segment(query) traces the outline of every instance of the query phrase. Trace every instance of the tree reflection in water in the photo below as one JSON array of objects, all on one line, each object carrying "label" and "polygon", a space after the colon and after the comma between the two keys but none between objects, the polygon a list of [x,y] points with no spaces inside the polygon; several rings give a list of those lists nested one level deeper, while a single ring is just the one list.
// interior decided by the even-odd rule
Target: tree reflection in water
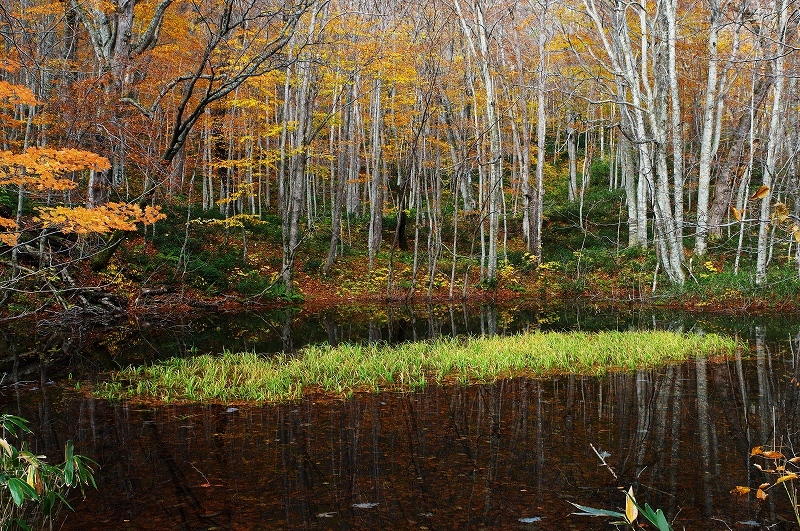
[{"label": "tree reflection in water", "polygon": [[[21,388],[5,388],[6,411],[31,419],[38,438],[32,441],[33,452],[57,456],[67,439],[75,439],[79,451],[102,463],[97,487],[85,501],[75,500],[76,513],[64,513],[64,529],[474,529],[607,529],[607,521],[570,516],[570,502],[618,510],[625,502],[619,487],[634,486],[638,500],[663,509],[678,529],[743,529],[739,522],[755,522],[789,529],[793,515],[783,493],[774,488],[766,502],[729,494],[734,485],[756,486],[770,480],[749,463],[752,446],[797,443],[800,420],[798,397],[800,333],[795,325],[792,342],[785,342],[787,326],[767,328],[723,319],[725,325],[708,320],[704,328],[738,332],[750,341],[751,351],[726,361],[697,359],[692,363],[598,379],[568,375],[545,380],[516,379],[468,387],[432,387],[421,393],[359,394],[347,400],[312,398],[296,404],[274,406],[176,405],[155,407],[114,404],[94,400],[48,383],[46,364],[32,362],[29,344],[2,336],[9,349],[9,379],[32,382]],[[171,337],[136,340],[163,349],[173,341],[183,353],[213,332],[242,342],[241,348],[272,340],[279,348],[311,341],[351,341],[358,337],[390,342],[466,332],[491,334],[548,327],[576,327],[575,314],[536,314],[526,322],[517,312],[486,308],[477,313],[451,307],[417,314],[393,308],[362,322],[332,313],[319,314],[314,329],[291,313],[259,316],[237,329],[209,318],[170,326]],[[646,316],[613,322],[585,310],[577,324],[583,329],[643,327],[699,328],[684,318]],[[124,346],[105,342],[106,350],[87,359],[96,367],[125,363]],[[605,453],[619,480],[600,464],[590,445]],[[74,333],[69,339],[45,341],[71,348],[82,342]],[[154,355],[138,349],[135,360]]]},{"label": "tree reflection in water", "polygon": [[[79,450],[102,463],[97,491],[75,504],[77,511],[66,515],[64,529],[298,529],[312,527],[328,529],[519,528],[521,518],[534,518],[536,529],[587,529],[605,526],[600,521],[569,516],[568,500],[597,507],[619,508],[625,501],[618,487],[634,485],[638,498],[676,518],[676,529],[724,529],[741,521],[778,522],[793,515],[778,491],[764,503],[730,495],[733,485],[757,485],[765,480],[747,461],[751,446],[789,441],[798,431],[796,360],[786,353],[771,353],[761,331],[756,333],[752,360],[706,361],[598,379],[568,376],[541,381],[518,379],[468,387],[432,387],[421,393],[360,394],[346,400],[310,399],[293,405],[228,407],[217,405],[152,407],[108,404],[52,388],[18,393],[17,412],[39,424],[34,450],[54,455],[67,437],[79,441]],[[618,482],[599,462],[590,445],[610,454],[606,459],[619,476]]]}]

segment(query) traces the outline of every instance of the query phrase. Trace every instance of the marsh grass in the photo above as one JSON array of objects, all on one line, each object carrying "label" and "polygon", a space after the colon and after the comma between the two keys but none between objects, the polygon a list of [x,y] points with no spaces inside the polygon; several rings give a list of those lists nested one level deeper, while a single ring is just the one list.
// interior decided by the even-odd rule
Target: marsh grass
[{"label": "marsh grass", "polygon": [[250,402],[275,402],[299,399],[305,394],[318,392],[345,396],[356,391],[403,390],[420,388],[431,382],[477,383],[518,376],[543,377],[561,373],[600,375],[613,371],[653,367],[698,356],[725,355],[732,353],[739,345],[735,340],[712,334],[702,336],[659,331],[643,332],[557,333],[553,332],[486,338],[441,338],[433,341],[388,345],[384,344],[324,346],[309,346],[294,354],[280,354],[268,357],[254,353],[224,353],[219,356],[203,355],[185,358],[174,358],[149,366],[130,368],[114,373],[95,388],[95,395],[112,400],[131,399],[170,401]]}]

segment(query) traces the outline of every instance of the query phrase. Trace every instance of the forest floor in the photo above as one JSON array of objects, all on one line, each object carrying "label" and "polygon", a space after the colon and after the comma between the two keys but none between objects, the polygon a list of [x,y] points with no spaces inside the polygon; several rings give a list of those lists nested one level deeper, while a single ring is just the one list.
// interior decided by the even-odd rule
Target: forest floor
[{"label": "forest floor", "polygon": [[[293,269],[293,291],[287,292],[280,278],[282,263],[280,218],[267,216],[244,227],[225,228],[219,212],[200,213],[202,222],[186,225],[187,210],[168,212],[168,218],[147,233],[128,238],[105,270],[95,274],[85,259],[56,276],[46,268],[22,282],[0,307],[0,319],[22,316],[79,319],[93,314],[102,319],[134,314],[187,314],[199,311],[242,312],[257,308],[299,305],[309,310],[340,305],[387,304],[416,304],[458,302],[508,304],[543,307],[576,302],[602,307],[658,307],[726,314],[789,312],[800,311],[800,283],[796,258],[779,242],[775,247],[767,281],[757,286],[754,280],[753,234],[747,234],[742,248],[735,247],[736,233],[712,244],[707,255],[698,258],[687,251],[684,286],[672,286],[659,270],[653,248],[627,248],[625,223],[620,214],[624,200],[619,192],[597,189],[587,193],[582,219],[580,206],[555,202],[548,211],[543,228],[542,260],[538,262],[525,250],[521,237],[521,219],[509,218],[494,282],[487,282],[480,269],[477,221],[468,215],[460,216],[455,274],[452,255],[453,228],[442,228],[440,252],[431,265],[424,219],[417,230],[417,253],[411,240],[406,250],[392,249],[394,218],[387,216],[384,222],[384,243],[371,268],[366,251],[366,221],[355,217],[347,220],[335,266],[326,274],[322,271],[330,243],[330,227],[323,222],[307,230]],[[35,270],[38,262],[26,265]]]},{"label": "forest floor", "polygon": [[[254,243],[246,263],[221,270],[216,282],[224,288],[214,289],[203,276],[186,273],[183,279],[166,265],[153,265],[158,259],[158,249],[139,238],[130,240],[128,251],[149,247],[150,261],[144,272],[122,254],[104,273],[94,273],[86,266],[73,275],[78,286],[90,286],[82,300],[94,302],[95,314],[108,310],[108,317],[127,315],[176,315],[204,311],[232,313],[291,305],[301,306],[308,311],[343,305],[386,304],[423,304],[456,302],[510,304],[541,307],[578,302],[606,308],[655,307],[728,314],[784,312],[800,311],[797,279],[784,278],[760,289],[749,285],[745,273],[733,276],[723,257],[705,262],[701,273],[695,272],[680,289],[669,285],[657,276],[654,290],[655,257],[648,251],[622,253],[600,260],[585,252],[584,263],[548,261],[535,268],[515,266],[506,261],[499,267],[497,284],[490,286],[480,282],[479,267],[457,272],[451,293],[449,268],[435,273],[432,281],[425,267],[420,267],[415,278],[406,256],[396,256],[390,279],[387,254],[380,255],[371,271],[366,257],[357,255],[341,257],[330,273],[325,275],[299,260],[294,278],[295,290],[288,296],[282,289],[275,266],[281,258]],[[75,312],[86,309],[76,295],[66,295],[60,302],[51,296],[42,300],[41,293],[31,292],[1,310],[6,318],[16,313],[63,314],[75,317]]]}]

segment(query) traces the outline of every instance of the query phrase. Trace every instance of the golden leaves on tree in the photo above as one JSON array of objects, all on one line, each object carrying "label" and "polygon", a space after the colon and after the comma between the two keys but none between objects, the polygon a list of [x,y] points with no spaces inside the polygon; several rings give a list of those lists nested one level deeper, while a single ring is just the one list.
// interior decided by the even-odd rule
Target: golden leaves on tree
[{"label": "golden leaves on tree", "polygon": [[[72,174],[85,170],[102,171],[110,169],[110,163],[106,158],[91,152],[75,149],[58,149],[33,147],[22,152],[0,151],[0,186],[17,186],[32,190],[45,191],[63,191],[77,188],[77,181]],[[164,217],[158,208],[144,207],[122,203],[111,203],[90,210],[82,207],[72,208],[61,206],[39,209],[39,215],[32,220],[47,227],[56,227],[65,232],[72,232],[80,234],[108,232],[112,230],[135,230],[137,223],[151,224]],[[20,234],[20,228],[15,220],[0,217],[0,243],[11,246],[16,245]],[[0,97],[4,88],[0,84]]]},{"label": "golden leaves on tree", "polygon": [[33,219],[48,227],[57,228],[63,232],[68,233],[86,234],[91,233],[106,233],[116,230],[131,231],[136,230],[136,223],[148,225],[166,217],[158,207],[147,206],[143,209],[138,205],[133,205],[125,203],[109,203],[102,206],[91,208],[78,207],[72,208],[64,207],[40,208],[38,216]]},{"label": "golden leaves on tree", "polygon": [[0,80],[0,105],[35,105],[39,103],[31,90],[24,86],[20,85],[12,84],[6,81]]},{"label": "golden leaves on tree", "polygon": [[33,147],[26,150],[22,153],[14,153],[10,151],[0,151],[0,186],[11,185],[21,185],[41,191],[46,190],[62,191],[74,188],[77,184],[71,179],[62,177],[68,173],[88,169],[96,171],[103,171],[110,168],[110,163],[106,158],[91,152],[75,149],[58,149]]},{"label": "golden leaves on tree", "polygon": [[768,196],[770,190],[769,186],[763,185],[762,184],[750,198],[752,200],[762,199]]}]

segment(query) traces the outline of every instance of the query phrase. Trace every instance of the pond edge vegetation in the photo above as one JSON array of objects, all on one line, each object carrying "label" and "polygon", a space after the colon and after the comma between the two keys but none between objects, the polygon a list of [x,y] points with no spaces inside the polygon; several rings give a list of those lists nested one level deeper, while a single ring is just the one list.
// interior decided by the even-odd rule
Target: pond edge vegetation
[{"label": "pond edge vegetation", "polygon": [[727,356],[743,346],[735,339],[712,334],[702,335],[661,331],[609,332],[596,333],[574,332],[551,332],[475,338],[440,338],[430,341],[398,344],[352,344],[308,346],[293,354],[283,353],[268,356],[252,352],[172,358],[148,366],[132,367],[111,373],[106,380],[98,383],[93,390],[95,396],[111,400],[158,401],[167,403],[178,401],[232,403],[253,402],[257,403],[293,401],[317,393],[346,397],[360,391],[417,390],[431,383],[484,383],[512,377],[548,377],[559,374],[603,375],[609,372],[651,368],[696,357]]}]

